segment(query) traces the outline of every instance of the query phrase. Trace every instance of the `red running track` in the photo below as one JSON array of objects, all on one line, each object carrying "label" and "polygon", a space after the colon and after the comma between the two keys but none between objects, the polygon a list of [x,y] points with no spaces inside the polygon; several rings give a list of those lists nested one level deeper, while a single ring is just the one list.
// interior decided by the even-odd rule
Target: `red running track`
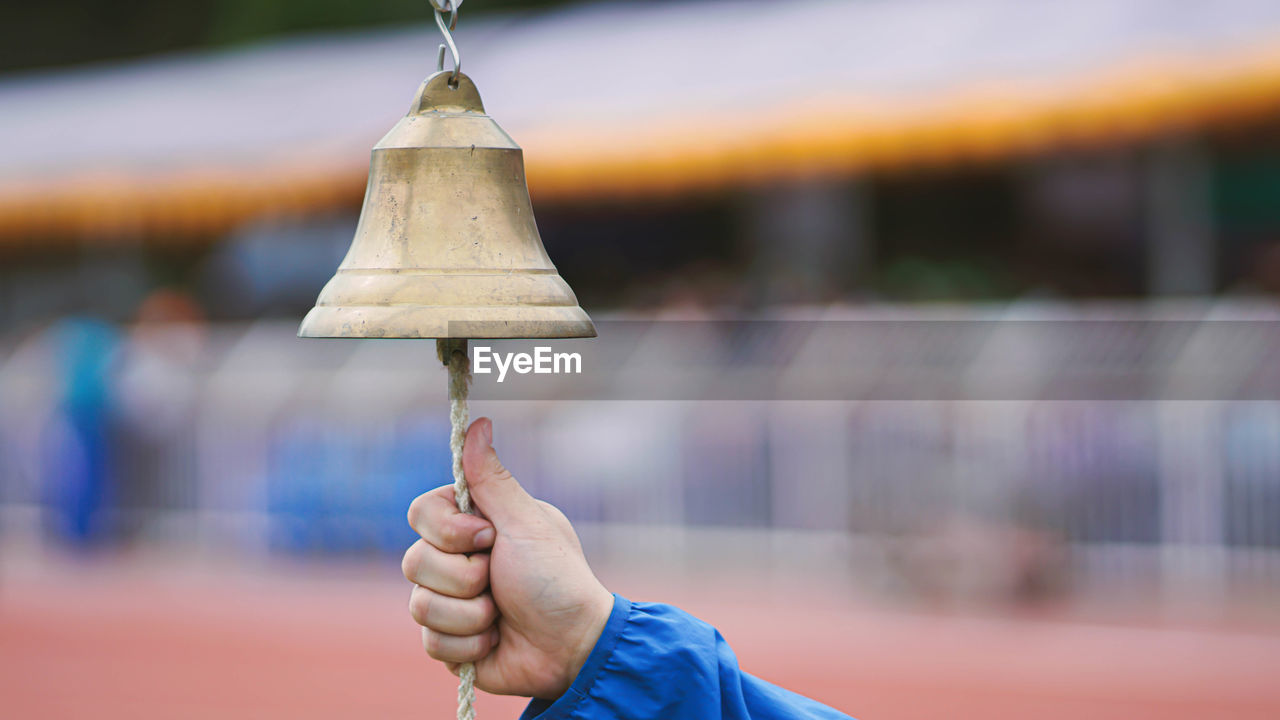
[{"label": "red running track", "polygon": [[[278,572],[178,568],[113,560],[49,565],[5,574],[0,589],[0,718],[232,718],[453,718],[454,678],[425,658],[406,610],[408,593],[393,564],[354,571],[327,566]],[[868,720],[939,718],[1103,720],[1233,718],[1280,719],[1280,636],[1270,632],[1098,625],[1040,620],[997,620],[883,613],[809,599],[788,600],[739,583],[718,583],[715,590],[680,589],[663,596],[719,626],[749,671]],[[481,720],[515,718],[524,701],[483,695],[478,702]],[[640,599],[658,598],[634,580],[616,585]]]}]

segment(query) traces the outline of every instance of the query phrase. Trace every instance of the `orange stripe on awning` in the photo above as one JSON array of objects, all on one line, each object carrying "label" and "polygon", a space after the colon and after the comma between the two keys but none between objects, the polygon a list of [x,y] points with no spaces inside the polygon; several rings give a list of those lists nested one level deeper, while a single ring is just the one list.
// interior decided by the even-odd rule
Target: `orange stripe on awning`
[{"label": "orange stripe on awning", "polygon": [[[1165,134],[1227,125],[1280,113],[1280,42],[1215,57],[1152,57],[1071,79],[994,83],[933,96],[858,103],[834,94],[799,105],[710,116],[678,115],[661,124],[616,122],[607,126],[573,127],[558,122],[517,138],[525,148],[530,186],[538,201],[666,195],[820,176],[835,177],[917,165],[939,166],[992,161],[1055,150],[1139,141]],[[172,174],[95,173],[0,187],[0,239],[47,238],[194,240],[213,238],[247,220],[270,215],[306,214],[357,204],[366,181],[364,157],[328,164],[276,163],[267,168],[192,168]]]}]

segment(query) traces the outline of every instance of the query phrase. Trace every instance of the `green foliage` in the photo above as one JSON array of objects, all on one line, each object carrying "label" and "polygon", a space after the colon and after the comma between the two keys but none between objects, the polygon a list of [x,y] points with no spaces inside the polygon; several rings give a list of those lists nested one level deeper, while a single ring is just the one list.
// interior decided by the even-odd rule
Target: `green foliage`
[{"label": "green foliage", "polygon": [[363,26],[401,22],[422,22],[429,18],[429,3],[425,0],[362,0],[356,3],[349,0],[218,0],[208,30],[207,40],[214,44],[232,43],[279,34],[310,30]]},{"label": "green foliage", "polygon": [[[429,0],[189,0],[179,3],[162,0],[43,0],[39,2],[10,3],[5,22],[0,22],[0,71],[75,64],[99,60],[119,59],[169,51],[223,46],[297,32],[429,22],[431,13]],[[494,11],[557,5],[564,0],[472,0],[464,6],[465,18]]]}]

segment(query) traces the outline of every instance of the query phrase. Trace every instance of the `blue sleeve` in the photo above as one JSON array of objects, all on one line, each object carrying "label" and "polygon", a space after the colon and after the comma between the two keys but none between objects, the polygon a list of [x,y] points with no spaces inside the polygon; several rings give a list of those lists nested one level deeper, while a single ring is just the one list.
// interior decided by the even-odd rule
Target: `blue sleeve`
[{"label": "blue sleeve", "polygon": [[520,720],[789,720],[793,719],[850,720],[847,715],[742,672],[730,647],[715,628],[672,606],[653,603],[635,603],[615,594],[615,604],[603,632],[571,687],[555,702],[533,699],[522,715]]}]

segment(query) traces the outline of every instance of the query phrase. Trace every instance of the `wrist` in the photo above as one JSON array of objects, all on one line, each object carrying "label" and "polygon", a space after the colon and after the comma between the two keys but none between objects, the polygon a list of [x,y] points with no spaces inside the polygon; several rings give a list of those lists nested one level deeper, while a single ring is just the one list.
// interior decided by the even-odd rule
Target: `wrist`
[{"label": "wrist", "polygon": [[591,601],[585,604],[583,612],[583,620],[580,625],[581,633],[575,642],[569,643],[570,652],[564,665],[561,686],[557,695],[562,694],[571,687],[591,654],[603,631],[613,610],[614,602],[613,595],[601,585],[597,585],[598,591],[594,593]]}]

